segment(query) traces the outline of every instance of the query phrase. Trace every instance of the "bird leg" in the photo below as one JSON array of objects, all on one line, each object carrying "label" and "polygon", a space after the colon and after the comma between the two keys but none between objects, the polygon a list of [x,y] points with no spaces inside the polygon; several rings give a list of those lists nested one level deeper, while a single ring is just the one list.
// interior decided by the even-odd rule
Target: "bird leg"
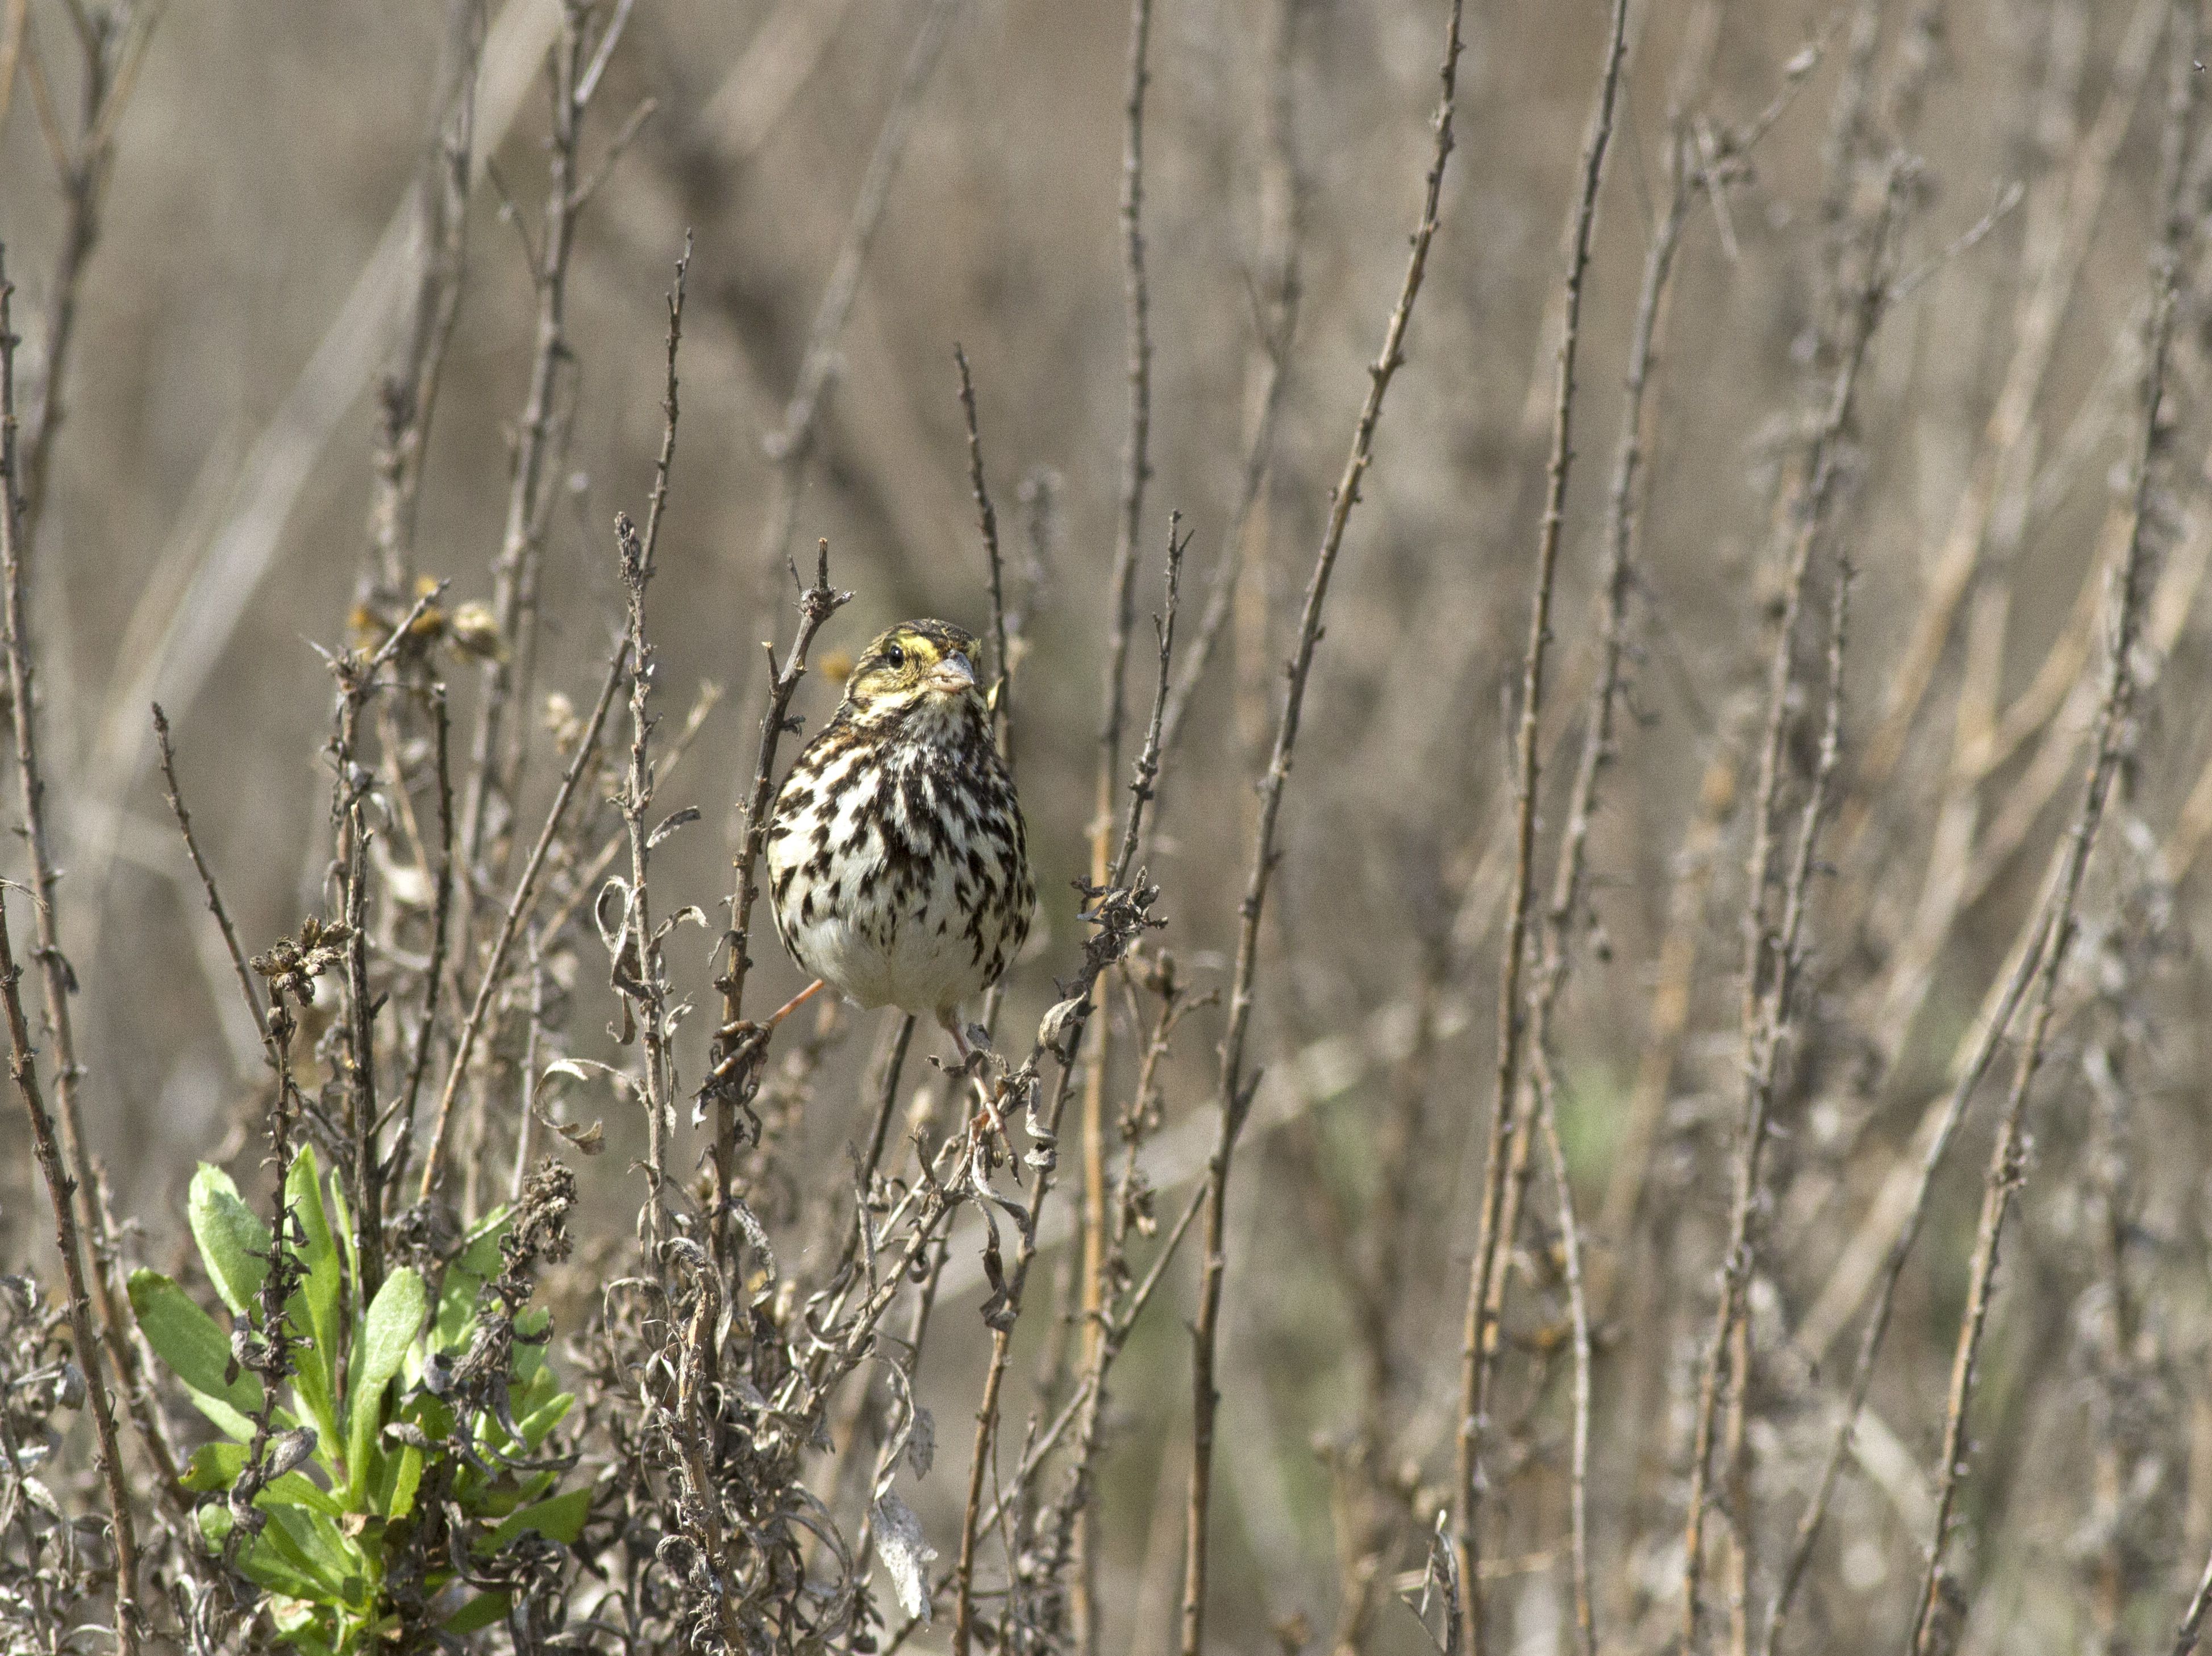
[{"label": "bird leg", "polygon": [[765,1021],[764,1029],[772,1030],[778,1026],[782,1020],[827,986],[827,979],[817,977],[807,987],[795,995]]},{"label": "bird leg", "polygon": [[763,1050],[773,1032],[789,1015],[828,985],[825,979],[817,978],[762,1023],[743,1019],[723,1026],[717,1032],[716,1041],[727,1053],[709,1079],[714,1081],[726,1081],[740,1064]]},{"label": "bird leg", "polygon": [[952,1038],[963,1070],[969,1067],[972,1057],[972,1050],[954,1011],[941,1011],[939,1015],[939,1025]]},{"label": "bird leg", "polygon": [[981,1075],[975,1050],[971,1047],[954,1011],[947,1010],[938,1014],[940,1026],[952,1039],[959,1056],[959,1071],[973,1081],[979,1105],[977,1121],[988,1126],[990,1132],[1003,1136],[1006,1129],[992,1099],[990,1091]]}]

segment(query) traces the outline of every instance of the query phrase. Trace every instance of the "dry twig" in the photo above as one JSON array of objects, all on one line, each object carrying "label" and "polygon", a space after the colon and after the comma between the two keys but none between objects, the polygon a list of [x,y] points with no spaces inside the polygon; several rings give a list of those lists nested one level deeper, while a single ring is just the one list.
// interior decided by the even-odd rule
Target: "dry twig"
[{"label": "dry twig", "polygon": [[1461,46],[1461,0],[1453,0],[1448,10],[1431,155],[1406,271],[1384,333],[1304,599],[1298,633],[1267,768],[1261,780],[1253,854],[1239,910],[1238,941],[1216,1093],[1220,1123],[1207,1174],[1198,1312],[1194,1330],[1192,1458],[1187,1507],[1180,1647],[1183,1656],[1197,1656],[1204,1644],[1214,1422],[1218,1402],[1215,1367],[1224,1275],[1227,1186],[1237,1142],[1260,1080],[1246,1071],[1245,1050],[1254,1001],[1260,925],[1276,859],[1276,830],[1332,576],[1368,469],[1385,395],[1404,358],[1405,340],[1438,223],[1444,173],[1454,144],[1452,123]]}]

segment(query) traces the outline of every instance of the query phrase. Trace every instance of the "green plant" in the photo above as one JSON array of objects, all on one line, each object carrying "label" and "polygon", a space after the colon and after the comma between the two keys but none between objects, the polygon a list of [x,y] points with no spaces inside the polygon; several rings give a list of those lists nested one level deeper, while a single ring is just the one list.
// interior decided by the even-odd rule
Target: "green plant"
[{"label": "green plant", "polygon": [[[140,1269],[129,1282],[133,1311],[150,1344],[222,1436],[193,1454],[183,1479],[188,1489],[214,1497],[198,1509],[202,1535],[247,1579],[267,1591],[277,1635],[301,1650],[333,1655],[376,1647],[414,1628],[457,1635],[495,1623],[510,1609],[510,1595],[488,1568],[501,1549],[526,1533],[573,1543],[586,1515],[588,1489],[556,1489],[565,1462],[540,1458],[548,1436],[573,1404],[544,1357],[550,1314],[526,1308],[528,1269],[538,1254],[564,1251],[565,1169],[540,1175],[552,1190],[520,1227],[504,1206],[486,1216],[428,1279],[413,1265],[392,1269],[365,1303],[346,1203],[335,1179],[325,1190],[312,1148],[301,1149],[285,1181],[287,1245],[279,1259],[268,1227],[219,1168],[203,1163],[190,1186],[189,1220],[209,1276],[234,1321],[228,1332],[167,1275]],[[274,1341],[259,1306],[273,1259],[286,1301]],[[262,1375],[289,1378],[289,1408],[270,1397]]]}]

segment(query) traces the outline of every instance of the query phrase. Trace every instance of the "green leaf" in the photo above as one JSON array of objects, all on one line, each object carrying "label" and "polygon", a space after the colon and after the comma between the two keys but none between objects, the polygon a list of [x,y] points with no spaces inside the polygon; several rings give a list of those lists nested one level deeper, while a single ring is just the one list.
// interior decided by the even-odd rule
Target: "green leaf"
[{"label": "green leaf", "polygon": [[361,1282],[357,1248],[349,1209],[342,1189],[334,1176],[329,1186],[329,1219],[331,1229],[338,1242],[343,1257],[346,1280],[357,1285]]},{"label": "green leaf", "polygon": [[511,1226],[512,1209],[507,1204],[499,1204],[485,1214],[466,1234],[459,1260],[465,1269],[486,1281],[499,1274],[504,1264],[500,1245]]},{"label": "green leaf", "polygon": [[433,1343],[439,1350],[450,1351],[464,1349],[473,1336],[477,1303],[482,1287],[504,1268],[500,1245],[510,1225],[510,1210],[503,1206],[495,1209],[471,1230],[459,1252],[447,1267],[441,1282]]},{"label": "green leaf", "polygon": [[479,1594],[464,1604],[443,1625],[442,1630],[455,1636],[491,1627],[507,1615],[511,1606],[511,1595],[506,1592]]},{"label": "green leaf", "polygon": [[361,1349],[357,1353],[362,1382],[372,1392],[381,1388],[399,1371],[408,1347],[420,1333],[428,1304],[422,1277],[412,1267],[402,1267],[389,1275],[369,1307],[364,1324]]},{"label": "green leaf", "polygon": [[[238,1564],[248,1578],[271,1590],[335,1610],[356,1603],[364,1586],[366,1562],[344,1538],[334,1519],[292,1507],[264,1507],[270,1519],[251,1544],[243,1550]],[[218,1502],[202,1507],[197,1514],[203,1534],[218,1549],[227,1542],[235,1522],[227,1506]]]},{"label": "green leaf", "polygon": [[323,1397],[334,1397],[339,1338],[338,1313],[343,1280],[338,1252],[322,1198],[319,1164],[312,1146],[302,1146],[295,1157],[287,1182],[286,1196],[302,1236],[300,1256],[307,1269],[296,1301],[304,1301],[305,1317],[300,1320],[314,1343],[313,1364],[321,1370]]},{"label": "green leaf", "polygon": [[252,1417],[264,1405],[264,1391],[258,1379],[241,1372],[226,1378],[232,1363],[229,1342],[221,1329],[167,1276],[143,1268],[131,1275],[128,1288],[134,1313],[150,1345],[186,1386],[196,1406],[221,1430],[244,1443],[253,1435]]},{"label": "green leaf", "polygon": [[493,1532],[489,1544],[494,1552],[526,1531],[533,1531],[564,1545],[575,1543],[588,1513],[590,1489],[580,1488],[519,1509]]},{"label": "green leaf", "polygon": [[525,1443],[531,1452],[537,1451],[548,1434],[568,1413],[574,1400],[573,1393],[561,1392],[517,1421]]},{"label": "green leaf", "polygon": [[403,1418],[421,1428],[433,1441],[444,1440],[452,1436],[456,1422],[452,1409],[441,1400],[427,1392],[418,1392],[407,1396],[402,1413]]},{"label": "green leaf", "polygon": [[228,1489],[236,1481],[244,1466],[247,1452],[246,1445],[233,1443],[209,1443],[194,1452],[179,1478],[185,1488],[196,1493],[213,1493]]},{"label": "green leaf", "polygon": [[315,1459],[336,1477],[338,1446],[342,1440],[335,1404],[329,1391],[319,1353],[295,1349],[295,1366],[292,1388],[296,1404],[317,1433]]},{"label": "green leaf", "polygon": [[[228,1490],[244,1470],[248,1451],[246,1444],[224,1442],[206,1444],[195,1452],[179,1479],[185,1488],[196,1493],[210,1494]],[[344,1508],[330,1494],[296,1470],[272,1481],[257,1498],[256,1506],[265,1508],[275,1503],[299,1506],[335,1519],[345,1516]]]},{"label": "green leaf", "polygon": [[398,1457],[393,1488],[386,1509],[388,1519],[394,1521],[405,1518],[411,1513],[423,1470],[423,1455],[420,1450],[410,1446],[403,1448]]},{"label": "green leaf", "polygon": [[[241,1550],[238,1566],[249,1579],[270,1591],[303,1600],[316,1601],[325,1598],[325,1587],[311,1573],[292,1562],[286,1552],[269,1545],[265,1529],[262,1537]],[[215,1549],[220,1552],[231,1534],[235,1520],[228,1507],[218,1502],[199,1507],[197,1516],[203,1535]]]},{"label": "green leaf", "polygon": [[313,1601],[279,1594],[272,1597],[270,1619],[283,1641],[304,1656],[337,1656],[337,1647],[331,1635],[337,1618],[328,1610]]},{"label": "green leaf", "polygon": [[302,1472],[297,1470],[287,1473],[273,1482],[257,1501],[257,1506],[264,1506],[274,1501],[298,1507],[334,1519],[346,1517],[345,1508],[335,1497],[313,1482]]},{"label": "green leaf", "polygon": [[345,1538],[333,1518],[295,1507],[278,1505],[262,1507],[270,1519],[254,1552],[271,1545],[285,1562],[318,1584],[312,1596],[328,1604],[358,1604],[367,1562]]},{"label": "green leaf", "polygon": [[545,1368],[551,1318],[550,1311],[542,1307],[526,1307],[514,1318],[515,1343],[513,1349],[512,1373],[514,1382],[526,1385],[534,1380]]},{"label": "green leaf", "polygon": [[354,1354],[356,1363],[348,1403],[349,1418],[348,1446],[349,1506],[355,1507],[367,1488],[385,1389],[398,1370],[421,1329],[427,1307],[427,1293],[421,1275],[412,1267],[402,1267],[387,1276],[363,1319],[362,1335]]},{"label": "green leaf", "polygon": [[222,1300],[234,1315],[244,1315],[265,1276],[271,1243],[268,1228],[240,1196],[231,1178],[217,1166],[203,1161],[191,1182],[188,1195],[188,1221],[210,1277]]}]

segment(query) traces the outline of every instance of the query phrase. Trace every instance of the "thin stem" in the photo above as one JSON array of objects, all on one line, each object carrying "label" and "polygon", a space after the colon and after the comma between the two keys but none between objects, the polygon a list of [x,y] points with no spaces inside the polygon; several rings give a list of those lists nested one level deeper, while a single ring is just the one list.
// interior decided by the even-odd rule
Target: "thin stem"
[{"label": "thin stem", "polygon": [[[613,983],[636,1010],[645,1062],[643,1099],[647,1113],[648,1144],[646,1168],[648,1183],[644,1236],[648,1270],[659,1271],[667,1225],[666,1172],[667,1140],[673,1129],[673,1070],[659,937],[653,927],[649,896],[650,830],[646,818],[655,792],[650,746],[653,722],[648,707],[655,661],[645,625],[645,594],[652,573],[651,551],[626,514],[618,514],[616,525],[627,605],[632,735],[629,770],[621,788],[620,807],[629,849],[629,873],[622,924],[614,935]],[[680,307],[681,265],[676,301],[672,301],[671,387],[665,458],[674,436],[673,320]]]},{"label": "thin stem", "polygon": [[[1790,1044],[1794,996],[1802,962],[1797,941],[1805,911],[1805,884],[1793,868],[1780,921],[1771,916],[1768,892],[1778,862],[1777,815],[1794,674],[1794,642],[1814,548],[1826,527],[1838,486],[1843,446],[1867,351],[1884,310],[1896,230],[1905,208],[1908,168],[1897,158],[1892,165],[1869,249],[1865,280],[1845,320],[1849,332],[1814,445],[1809,477],[1790,514],[1791,545],[1782,613],[1771,654],[1759,778],[1752,804],[1752,847],[1747,865],[1741,1020],[1743,1083],[1729,1233],[1722,1254],[1721,1294],[1703,1352],[1691,1451],[1681,1626],[1684,1656],[1695,1656],[1707,1488],[1728,1347],[1755,1263],[1752,1224],[1760,1204],[1762,1160],[1783,1057]],[[1833,750],[1826,734],[1801,828],[1795,866],[1810,874],[1814,837],[1825,812]],[[1830,677],[1831,697],[1839,697],[1844,588],[1839,573]]]},{"label": "thin stem", "polygon": [[155,703],[152,715],[167,798],[191,862],[200,880],[209,910],[216,922],[256,1027],[266,1046],[271,1041],[267,1016],[234,928],[221,897],[213,874],[196,840],[177,777],[169,724],[159,703]]},{"label": "thin stem", "polygon": [[440,830],[439,861],[434,895],[432,942],[428,963],[423,976],[421,1016],[400,1102],[400,1118],[410,1125],[402,1135],[402,1164],[395,1171],[395,1189],[404,1178],[404,1158],[412,1142],[411,1125],[438,1026],[437,1010],[448,948],[455,876],[456,820],[450,762],[451,718],[446,685],[437,682],[430,686]]},{"label": "thin stem", "polygon": [[1013,667],[1009,648],[1002,560],[996,513],[987,486],[975,395],[965,350],[956,344],[954,350],[968,441],[970,488],[978,512],[978,526],[987,557],[993,643],[993,675],[988,695],[998,745],[1011,776],[1013,767],[1011,691]]},{"label": "thin stem", "polygon": [[[1115,556],[1108,582],[1107,641],[1092,822],[1090,878],[1095,887],[1113,885],[1108,861],[1126,713],[1127,662],[1133,618],[1134,577],[1145,493],[1150,473],[1151,378],[1152,347],[1143,216],[1145,154],[1143,143],[1152,0],[1131,0],[1123,106],[1123,146],[1120,198],[1126,350],[1127,418],[1119,491]],[[1086,1062],[1081,1122],[1085,1224],[1080,1291],[1086,1355],[1096,1347],[1096,1316],[1103,1304],[1106,1189],[1105,1096],[1109,1069],[1112,1020],[1100,1018]]]},{"label": "thin stem", "polygon": [[1296,81],[1297,27],[1304,0],[1278,0],[1267,119],[1267,146],[1259,188],[1263,235],[1257,262],[1267,283],[1256,336],[1248,350],[1245,374],[1248,427],[1234,508],[1227,521],[1206,602],[1166,706],[1162,752],[1172,756],[1222,632],[1234,612],[1249,541],[1264,532],[1265,516],[1255,517],[1273,463],[1279,418],[1291,378],[1291,348],[1296,336],[1300,286],[1298,249],[1304,219],[1304,188],[1293,146],[1293,94]]},{"label": "thin stem", "polygon": [[[1030,1266],[1037,1248],[1037,1221],[1051,1184],[1052,1165],[1042,1165],[1023,1230],[1016,1265],[1001,1293],[1003,1308],[991,1318],[994,1342],[977,1422],[955,1580],[954,1656],[964,1656],[973,1633],[974,1576],[978,1538],[985,1528],[981,1518],[982,1482],[986,1469],[994,1465],[1000,1394],[1011,1355],[1012,1339]],[[1102,906],[1128,897],[1128,868],[1158,767],[1162,710],[1172,674],[1171,652],[1181,561],[1186,541],[1176,539],[1179,518],[1170,517],[1164,613],[1156,621],[1161,651],[1146,742],[1136,763],[1121,854],[1109,869],[1109,879],[1093,890]],[[1083,1020],[1096,1009],[1107,964],[1094,944],[1081,994],[1073,1003],[1076,1022],[1063,1050],[1071,1054],[1080,1049]],[[1055,1141],[1073,1071],[1063,1067],[1046,1130],[1048,1142]],[[1107,1325],[1102,1312],[1085,1349],[1087,1361],[1096,1361]],[[1085,1224],[1090,1225],[1094,1210],[1085,1209]]]},{"label": "thin stem", "polygon": [[766,1050],[744,1026],[744,994],[750,968],[750,917],[759,893],[759,868],[771,819],[778,750],[782,736],[794,728],[789,705],[807,670],[807,653],[818,630],[853,596],[830,585],[828,541],[818,542],[816,579],[800,591],[799,622],[783,666],[774,673],[761,726],[754,774],[735,870],[725,972],[715,985],[722,993],[722,1030],[717,1037],[715,1062],[702,1091],[712,1092],[717,1113],[714,1149],[716,1207],[712,1232],[718,1267],[726,1263],[730,1204],[735,1175],[738,1106],[750,1099]]},{"label": "thin stem", "polygon": [[1534,842],[1541,758],[1539,741],[1556,572],[1573,450],[1571,417],[1583,296],[1626,50],[1628,0],[1613,0],[1604,64],[1582,159],[1579,194],[1565,283],[1565,319],[1558,356],[1547,494],[1540,530],[1527,644],[1522,661],[1520,717],[1515,758],[1516,797],[1515,874],[1502,947],[1496,1081],[1486,1153],[1486,1172],[1463,1331],[1461,1422],[1456,1437],[1457,1549],[1470,1648],[1479,1656],[1485,1643],[1480,1566],[1480,1447],[1493,1365],[1493,1274],[1503,1245],[1505,1187],[1526,1023],[1522,983],[1534,879]]},{"label": "thin stem", "polygon": [[416,190],[416,237],[419,256],[407,327],[403,331],[398,359],[382,380],[383,420],[370,521],[378,580],[403,601],[413,580],[417,513],[428,436],[443,366],[459,309],[466,259],[468,203],[472,174],[476,99],[485,36],[485,0],[448,0],[434,131]]},{"label": "thin stem", "polygon": [[462,1026],[441,1097],[430,1144],[417,1190],[417,1200],[428,1201],[438,1188],[450,1128],[453,1106],[500,983],[507,957],[536,897],[538,880],[585,770],[596,752],[598,739],[629,659],[627,640],[617,648],[579,743],[502,917],[468,1014]]},{"label": "thin stem", "polygon": [[58,874],[47,852],[32,700],[32,674],[25,610],[15,381],[15,346],[3,246],[0,246],[0,575],[4,575],[6,643],[19,771],[34,871],[39,959],[60,1068],[62,1125],[78,1176],[72,1184],[38,1081],[33,1043],[19,993],[20,974],[0,903],[0,993],[9,1029],[11,1075],[27,1111],[56,1221],[57,1241],[70,1285],[71,1331],[94,1408],[100,1468],[110,1506],[116,1554],[115,1610],[118,1646],[126,1656],[136,1656],[140,1640],[137,1544],[117,1428],[88,1295],[87,1272],[72,1196],[84,1196],[94,1249],[93,1275],[102,1286],[108,1353],[122,1386],[131,1385],[128,1355],[116,1308],[108,1301],[107,1271],[102,1256],[112,1245],[100,1227],[105,1210],[74,1114],[75,1053],[68,1020],[69,970],[56,941],[52,905]]},{"label": "thin stem", "polygon": [[[579,86],[588,45],[589,0],[562,0],[562,33],[547,60],[551,113],[546,196],[530,274],[538,301],[530,381],[517,427],[500,549],[493,563],[493,613],[497,638],[507,647],[485,661],[471,743],[459,832],[461,861],[473,895],[494,801],[512,792],[501,756],[503,724],[518,686],[518,664],[527,655],[524,636],[535,604],[535,566],[542,546],[544,502],[557,430],[556,402],[564,368],[572,361],[566,330],[568,275],[579,205],[575,192],[582,125],[589,96]],[[462,959],[474,904],[464,907]]]},{"label": "thin stem", "polygon": [[[85,278],[98,240],[112,167],[116,132],[139,73],[161,7],[129,0],[79,32],[82,76],[82,116],[75,140],[55,149],[64,210],[61,239],[48,291],[45,323],[45,368],[33,399],[34,416],[16,477],[20,539],[27,558],[43,521],[52,460],[66,411],[65,389]],[[43,103],[44,83],[34,52],[28,62],[33,94]]]},{"label": "thin stem", "polygon": [[1192,1462],[1188,1482],[1180,1635],[1181,1656],[1195,1656],[1203,1648],[1215,1418],[1218,1398],[1215,1374],[1224,1275],[1227,1189],[1236,1144],[1256,1091],[1257,1078],[1246,1074],[1245,1051],[1254,1002],[1261,922],[1276,859],[1276,831],[1332,576],[1368,469],[1385,396],[1404,358],[1404,344],[1439,220],[1443,185],[1453,143],[1453,116],[1461,45],[1462,0],[1453,0],[1448,9],[1432,149],[1404,277],[1387,323],[1381,350],[1369,370],[1369,386],[1304,594],[1298,634],[1267,769],[1261,780],[1252,855],[1242,903],[1237,948],[1216,1093],[1220,1123],[1207,1170],[1198,1312],[1194,1331]]},{"label": "thin stem", "polygon": [[2041,941],[2033,1003],[1984,1183],[1964,1310],[1955,1347],[1938,1468],[1935,1530],[1908,1648],[1912,1656],[1929,1656],[1945,1579],[1944,1556],[1951,1519],[1970,1455],[1965,1438],[1978,1350],[1991,1300],[2001,1241],[2012,1197],[2026,1178],[2025,1110],[2053,1019],[2057,984],[2073,935],[2078,892],[2124,754],[2126,729],[2136,690],[2133,653],[2140,629],[2160,422],[2173,332],[2181,252],[2188,229],[2181,205],[2197,103],[2196,18],[2193,5],[2177,0],[2170,21],[2172,70],[2163,133],[2160,236],[2151,254],[2152,305],[2144,379],[2141,434],[2133,461],[2133,520],[2126,554],[2113,576],[2105,675],[2089,767],[2079,807],[2062,843],[2055,908]]}]

